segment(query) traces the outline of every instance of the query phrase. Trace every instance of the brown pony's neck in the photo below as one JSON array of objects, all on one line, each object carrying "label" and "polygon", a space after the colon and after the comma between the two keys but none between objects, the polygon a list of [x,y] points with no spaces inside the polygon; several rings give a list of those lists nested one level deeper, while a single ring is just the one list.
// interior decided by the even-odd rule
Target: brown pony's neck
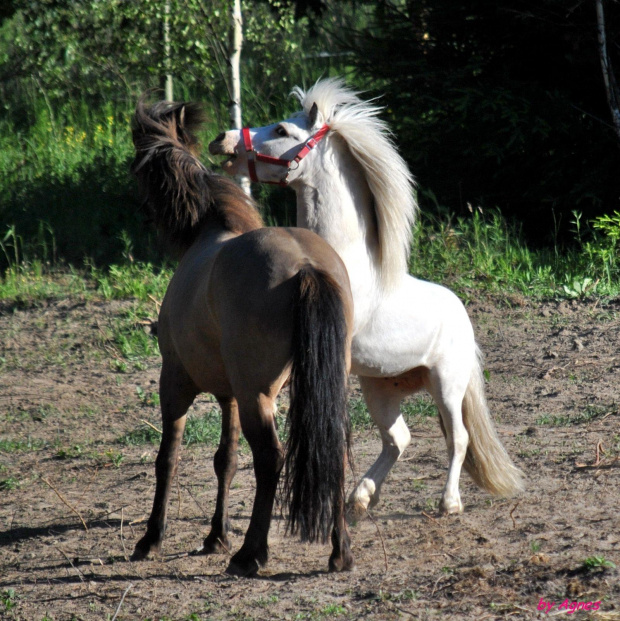
[{"label": "brown pony's neck", "polygon": [[262,227],[263,223],[253,200],[238,186],[230,180],[207,169],[197,157],[198,143],[194,132],[203,122],[202,110],[194,104],[160,102],[147,109],[141,101],[137,106],[133,126],[133,138],[136,154],[132,167],[143,193],[145,207],[158,229],[173,246],[183,253],[190,247],[205,227],[216,227],[237,235]]}]

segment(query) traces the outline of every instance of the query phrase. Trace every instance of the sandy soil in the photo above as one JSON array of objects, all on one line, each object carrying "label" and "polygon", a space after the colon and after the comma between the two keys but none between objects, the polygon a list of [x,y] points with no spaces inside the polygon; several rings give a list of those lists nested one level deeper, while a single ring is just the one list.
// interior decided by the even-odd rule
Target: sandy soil
[{"label": "sandy soil", "polygon": [[[126,561],[143,530],[154,492],[154,444],[128,445],[118,442],[125,434],[159,422],[155,393],[159,364],[157,355],[123,365],[112,335],[118,318],[132,303],[54,302],[35,308],[0,308],[0,618],[29,620],[110,619],[457,619],[542,618],[541,600],[553,605],[548,615],[620,620],[620,572],[610,564],[620,565],[620,418],[617,401],[620,394],[620,315],[616,303],[554,302],[539,304],[514,298],[471,303],[468,307],[487,361],[489,400],[505,445],[527,476],[527,490],[519,499],[497,500],[476,489],[464,473],[461,485],[465,514],[441,517],[436,510],[446,474],[447,454],[437,421],[429,417],[412,427],[413,442],[384,485],[382,502],[367,519],[351,527],[356,571],[338,575],[326,573],[329,547],[305,545],[285,535],[279,509],[272,522],[270,562],[255,580],[225,576],[227,556],[189,557],[186,553],[201,543],[214,503],[213,446],[200,444],[184,447],[163,557],[140,563]],[[254,487],[251,459],[246,448],[232,491],[233,546],[238,549],[248,523]],[[373,462],[380,446],[374,430],[356,432],[354,448],[358,474]],[[191,412],[198,416],[215,405],[202,397]],[[590,611],[571,614],[568,605],[590,603]]]}]

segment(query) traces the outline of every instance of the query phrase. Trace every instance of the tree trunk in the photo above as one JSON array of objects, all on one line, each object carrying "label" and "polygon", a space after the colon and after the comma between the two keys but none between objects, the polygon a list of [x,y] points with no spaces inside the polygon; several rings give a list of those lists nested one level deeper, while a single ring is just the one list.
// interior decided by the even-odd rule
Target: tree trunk
[{"label": "tree trunk", "polygon": [[[233,34],[232,41],[232,49],[230,59],[231,73],[232,99],[230,107],[230,115],[231,127],[234,129],[242,129],[241,98],[241,88],[240,65],[241,52],[243,41],[243,25],[241,7],[241,0],[233,0],[232,19]],[[249,196],[251,194],[250,181],[246,176],[239,178],[239,183]]]},{"label": "tree trunk", "polygon": [[608,54],[607,46],[604,11],[603,6],[603,0],[596,0],[599,51],[603,76],[609,105],[616,133],[620,141],[620,92],[618,88]]},{"label": "tree trunk", "polygon": [[170,4],[171,0],[165,0],[164,13],[164,23],[163,30],[164,46],[165,78],[164,84],[165,100],[169,101],[173,101],[173,77],[171,71],[171,50],[170,27],[170,16],[171,8]]}]

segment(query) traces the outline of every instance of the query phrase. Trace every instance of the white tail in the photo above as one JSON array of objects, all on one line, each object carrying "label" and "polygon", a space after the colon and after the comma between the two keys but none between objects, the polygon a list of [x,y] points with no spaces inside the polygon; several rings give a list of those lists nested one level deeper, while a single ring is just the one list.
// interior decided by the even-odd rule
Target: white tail
[{"label": "white tail", "polygon": [[480,350],[477,354],[478,362],[475,367],[463,401],[462,411],[464,424],[469,434],[469,443],[464,463],[464,467],[478,486],[494,495],[506,497],[514,495],[524,489],[523,472],[514,465],[502,444],[498,436],[487,405],[484,390],[484,380]]}]

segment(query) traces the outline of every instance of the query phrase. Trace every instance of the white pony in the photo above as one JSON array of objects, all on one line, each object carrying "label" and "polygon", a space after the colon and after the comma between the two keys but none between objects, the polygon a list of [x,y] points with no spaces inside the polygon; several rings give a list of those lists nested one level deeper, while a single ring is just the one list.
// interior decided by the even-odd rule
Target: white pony
[{"label": "white pony", "polygon": [[355,319],[351,372],[357,375],[370,413],[379,429],[383,445],[381,453],[349,497],[349,511],[355,519],[363,516],[368,508],[377,504],[385,477],[410,442],[411,436],[399,408],[404,397],[425,387],[437,404],[449,454],[449,472],[439,508],[446,513],[463,512],[458,483],[462,465],[480,487],[495,495],[510,496],[522,489],[522,474],[508,456],[497,435],[486,404],[481,359],[469,318],[460,300],[447,288],[409,276],[407,266],[416,209],[413,177],[391,141],[386,124],[377,117],[380,108],[362,100],[339,79],[321,80],[306,92],[296,87],[294,91],[304,110],[283,121],[265,127],[231,131],[221,134],[210,146],[210,153],[231,156],[222,166],[229,174],[250,174],[252,180],[290,186],[297,194],[297,225],[312,230],[328,241],[342,258],[348,270],[353,294]]}]

